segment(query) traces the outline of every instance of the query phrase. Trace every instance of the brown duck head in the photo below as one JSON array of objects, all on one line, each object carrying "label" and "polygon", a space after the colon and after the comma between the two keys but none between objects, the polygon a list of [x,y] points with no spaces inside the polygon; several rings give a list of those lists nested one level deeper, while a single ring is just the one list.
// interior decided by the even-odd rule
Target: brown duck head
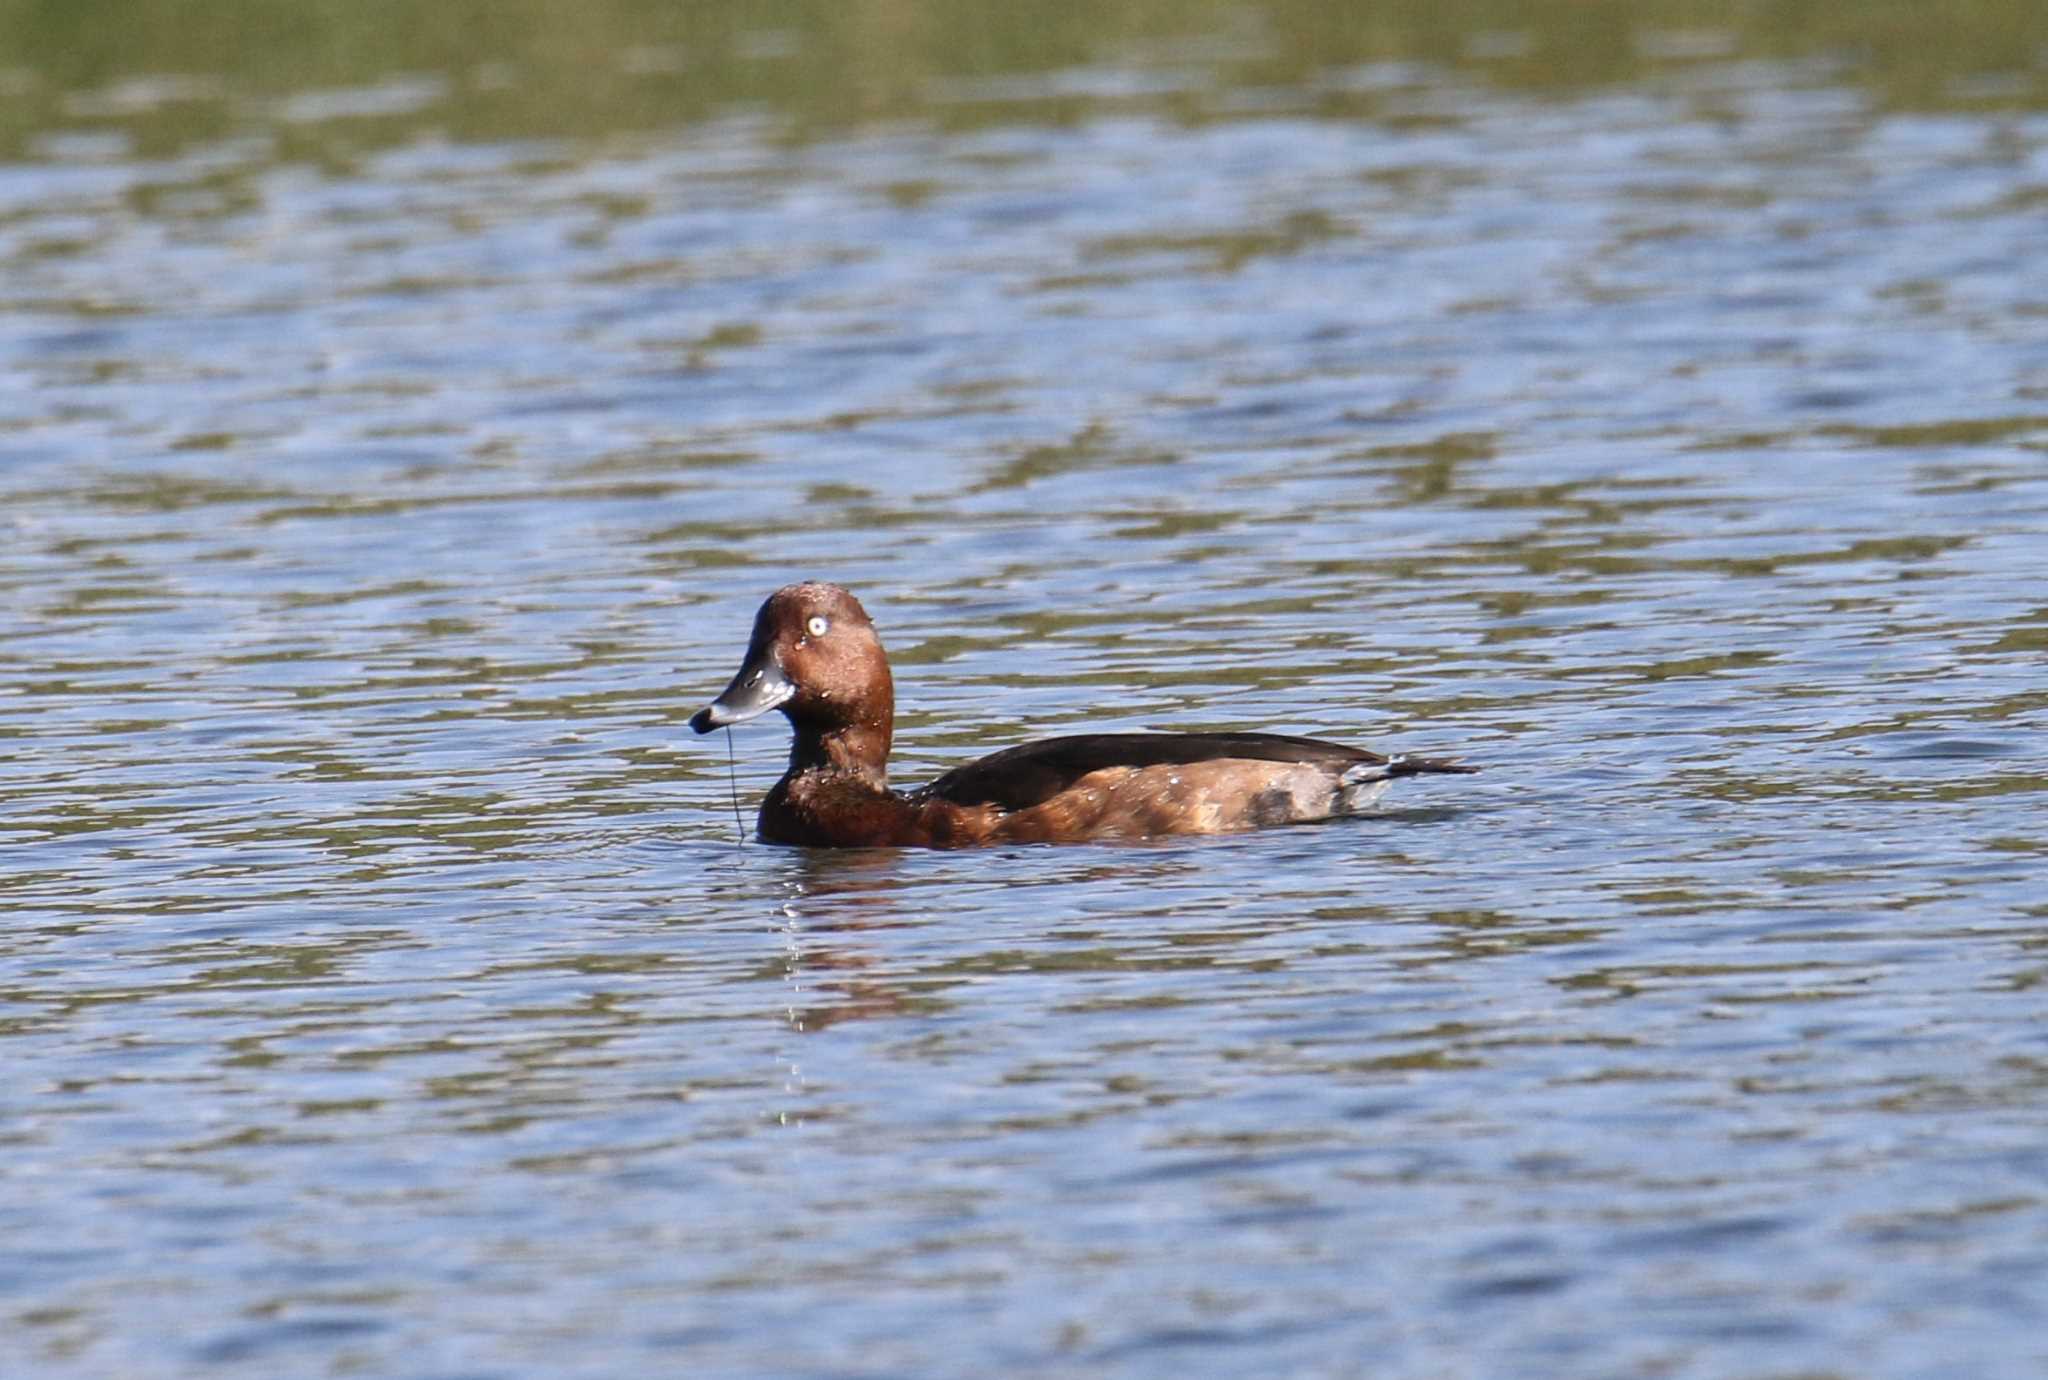
[{"label": "brown duck head", "polygon": [[808,582],[779,588],[759,609],[743,664],[723,693],[693,716],[689,724],[700,735],[780,709],[795,730],[792,770],[823,767],[856,772],[882,785],[893,734],[893,683],[885,652],[874,626],[858,600],[846,590],[830,583]]}]

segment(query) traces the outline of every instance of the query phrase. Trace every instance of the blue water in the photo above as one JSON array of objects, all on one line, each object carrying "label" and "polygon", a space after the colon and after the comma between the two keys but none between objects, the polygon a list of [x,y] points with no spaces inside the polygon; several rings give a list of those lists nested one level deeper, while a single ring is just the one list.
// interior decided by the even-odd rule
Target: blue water
[{"label": "blue water", "polygon": [[[2048,1043],[2043,1040],[2048,368],[2037,257],[2048,126],[2039,116],[1890,114],[1808,72],[1732,63],[1673,86],[1524,101],[1425,70],[1370,74],[1415,120],[1091,118],[948,133],[902,124],[793,144],[751,119],[543,149],[420,138],[328,171],[234,142],[155,160],[96,145],[0,170],[0,873],[9,919],[0,937],[0,1300],[11,1374],[103,1376],[1154,1375],[2026,1377],[2048,1367]],[[1465,755],[1483,776],[1403,783],[1371,819],[1153,846],[817,855],[738,842],[786,747],[773,723],[699,741],[683,725],[734,669],[759,598],[802,575],[855,587],[896,659],[901,782],[1042,732],[1238,726]]]}]

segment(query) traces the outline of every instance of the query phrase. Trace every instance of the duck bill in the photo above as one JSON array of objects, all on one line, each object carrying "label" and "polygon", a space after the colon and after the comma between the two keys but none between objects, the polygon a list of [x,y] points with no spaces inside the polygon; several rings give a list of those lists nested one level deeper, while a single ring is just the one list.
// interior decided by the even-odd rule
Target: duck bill
[{"label": "duck bill", "polygon": [[698,711],[689,721],[691,729],[700,734],[755,718],[782,705],[795,695],[797,689],[767,651],[751,652],[730,684],[713,702]]}]

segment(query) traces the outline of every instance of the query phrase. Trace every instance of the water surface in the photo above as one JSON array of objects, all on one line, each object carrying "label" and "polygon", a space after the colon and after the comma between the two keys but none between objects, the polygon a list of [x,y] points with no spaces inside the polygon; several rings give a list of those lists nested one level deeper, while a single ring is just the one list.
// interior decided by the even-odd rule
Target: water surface
[{"label": "water surface", "polygon": [[[2009,7],[1963,6],[1948,42],[1850,55],[1782,33],[1609,24],[1590,48],[1551,21],[1333,34],[1277,3],[1093,34],[1063,16],[979,51],[940,32],[806,102],[790,94],[866,41],[810,12],[664,47],[591,30],[601,80],[547,123],[548,65],[498,34],[472,67],[361,67],[209,70],[165,25],[83,73],[50,56],[10,78],[26,103],[0,171],[0,830],[8,923],[0,945],[0,1299],[15,1373],[58,1375],[756,1375],[2033,1376],[2048,1362],[2048,1052],[2042,1034],[2048,355],[2040,248],[2048,130]],[[1367,820],[1152,846],[815,856],[737,841],[786,744],[772,724],[698,741],[683,720],[726,681],[763,594],[806,575],[859,590],[895,656],[901,781],[1042,732],[1249,727],[1467,755],[1483,776],[1405,783]]]}]

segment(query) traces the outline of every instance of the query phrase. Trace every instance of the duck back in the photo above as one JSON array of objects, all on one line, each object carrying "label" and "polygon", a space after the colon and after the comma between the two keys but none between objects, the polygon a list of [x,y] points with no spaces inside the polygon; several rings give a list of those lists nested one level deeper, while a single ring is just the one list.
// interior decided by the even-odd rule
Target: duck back
[{"label": "duck back", "polygon": [[1113,733],[1068,736],[1031,742],[1000,751],[951,770],[916,792],[920,796],[966,805],[989,804],[1006,811],[1030,809],[1062,793],[1086,776],[1105,770],[1188,766],[1221,761],[1297,764],[1321,769],[1334,779],[1359,766],[1382,764],[1389,760],[1369,751],[1327,741],[1261,733],[1184,734],[1154,733]]}]

